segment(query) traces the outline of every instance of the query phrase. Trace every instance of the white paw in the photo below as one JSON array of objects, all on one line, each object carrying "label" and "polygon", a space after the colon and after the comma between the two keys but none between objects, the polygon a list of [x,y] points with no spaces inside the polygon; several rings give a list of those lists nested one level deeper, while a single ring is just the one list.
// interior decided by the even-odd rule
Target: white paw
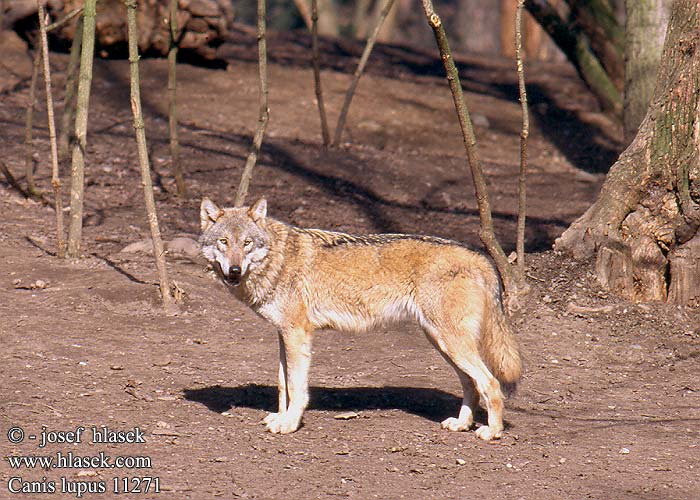
[{"label": "white paw", "polygon": [[441,426],[443,429],[447,429],[451,431],[466,431],[470,429],[472,425],[473,421],[473,417],[468,418],[463,420],[453,417],[448,418],[441,422]]},{"label": "white paw", "polygon": [[300,418],[295,418],[287,412],[282,414],[278,413],[271,413],[266,416],[262,423],[266,425],[266,428],[269,432],[277,434],[287,434],[296,431],[300,425]]},{"label": "white paw", "polygon": [[275,412],[270,412],[261,422],[261,423],[266,425],[280,417],[279,416],[279,413]]},{"label": "white paw", "polygon": [[490,441],[496,439],[500,439],[502,436],[502,430],[494,430],[488,426],[482,426],[475,430],[477,437],[486,441]]}]

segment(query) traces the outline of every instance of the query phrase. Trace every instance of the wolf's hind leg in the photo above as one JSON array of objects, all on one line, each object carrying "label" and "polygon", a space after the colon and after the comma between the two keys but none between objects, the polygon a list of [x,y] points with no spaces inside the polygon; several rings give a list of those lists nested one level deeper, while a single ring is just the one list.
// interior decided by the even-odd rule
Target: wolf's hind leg
[{"label": "wolf's hind leg", "polygon": [[479,398],[472,381],[469,377],[456,366],[452,362],[447,356],[447,360],[453,367],[459,376],[463,391],[463,400],[458,417],[450,417],[441,422],[441,427],[453,431],[467,431],[472,427],[474,418],[473,412],[478,404]]},{"label": "wolf's hind leg", "polygon": [[[498,380],[493,376],[481,359],[476,343],[478,338],[479,326],[479,320],[466,318],[459,322],[459,328],[439,327],[428,324],[423,325],[428,338],[457,371],[464,390],[465,384],[463,377],[467,376],[473,383],[479,396],[484,403],[488,413],[488,426],[482,426],[476,430],[477,437],[486,440],[498,439],[502,436],[503,426],[502,418],[504,406],[503,397]],[[458,417],[454,420],[448,419],[443,423],[443,427],[453,430],[467,430],[473,421],[472,404],[476,401],[470,399],[470,388],[464,392],[464,401]]]},{"label": "wolf's hind leg", "polygon": [[[287,329],[280,332],[281,340],[283,347],[284,361],[282,361],[280,370],[284,372],[285,390],[285,395],[279,394],[280,409],[277,414],[271,414],[264,420],[268,430],[273,433],[287,434],[295,431],[299,428],[303,413],[308,403],[308,377],[311,355],[311,333],[302,328]],[[286,411],[281,410],[286,404]]]}]

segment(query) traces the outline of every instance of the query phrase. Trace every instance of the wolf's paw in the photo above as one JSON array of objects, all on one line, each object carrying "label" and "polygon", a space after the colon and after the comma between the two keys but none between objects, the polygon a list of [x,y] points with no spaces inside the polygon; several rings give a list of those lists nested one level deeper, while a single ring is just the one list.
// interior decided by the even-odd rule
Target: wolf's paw
[{"label": "wolf's paw", "polygon": [[279,434],[287,434],[296,431],[300,425],[300,418],[295,418],[288,413],[269,413],[262,422],[266,425],[267,430],[272,433]]},{"label": "wolf's paw", "polygon": [[495,430],[488,426],[480,426],[475,432],[477,437],[486,441],[492,441],[490,440],[500,439],[502,436],[502,430]]},{"label": "wolf's paw", "polygon": [[452,417],[448,418],[441,422],[441,426],[443,429],[447,429],[451,431],[466,431],[470,429],[473,423],[473,417],[469,416],[471,417],[461,420],[458,418]]}]

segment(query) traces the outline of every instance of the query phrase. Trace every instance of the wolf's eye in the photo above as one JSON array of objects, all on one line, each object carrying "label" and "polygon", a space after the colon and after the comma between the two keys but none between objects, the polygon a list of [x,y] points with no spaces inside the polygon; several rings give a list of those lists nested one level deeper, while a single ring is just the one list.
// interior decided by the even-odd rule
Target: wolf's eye
[{"label": "wolf's eye", "polygon": [[217,242],[227,247],[229,242],[227,238],[219,238]]},{"label": "wolf's eye", "polygon": [[252,239],[248,238],[247,237],[244,241],[244,246],[246,246],[247,247],[252,245],[253,243]]}]

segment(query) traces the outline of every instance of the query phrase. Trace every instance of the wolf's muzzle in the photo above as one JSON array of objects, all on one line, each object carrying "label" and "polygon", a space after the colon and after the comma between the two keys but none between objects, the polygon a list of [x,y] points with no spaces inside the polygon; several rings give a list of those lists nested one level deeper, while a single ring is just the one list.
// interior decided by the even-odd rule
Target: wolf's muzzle
[{"label": "wolf's muzzle", "polygon": [[229,283],[235,286],[239,285],[241,281],[241,277],[242,271],[240,266],[231,266],[228,271],[228,272],[225,276],[225,280]]}]

